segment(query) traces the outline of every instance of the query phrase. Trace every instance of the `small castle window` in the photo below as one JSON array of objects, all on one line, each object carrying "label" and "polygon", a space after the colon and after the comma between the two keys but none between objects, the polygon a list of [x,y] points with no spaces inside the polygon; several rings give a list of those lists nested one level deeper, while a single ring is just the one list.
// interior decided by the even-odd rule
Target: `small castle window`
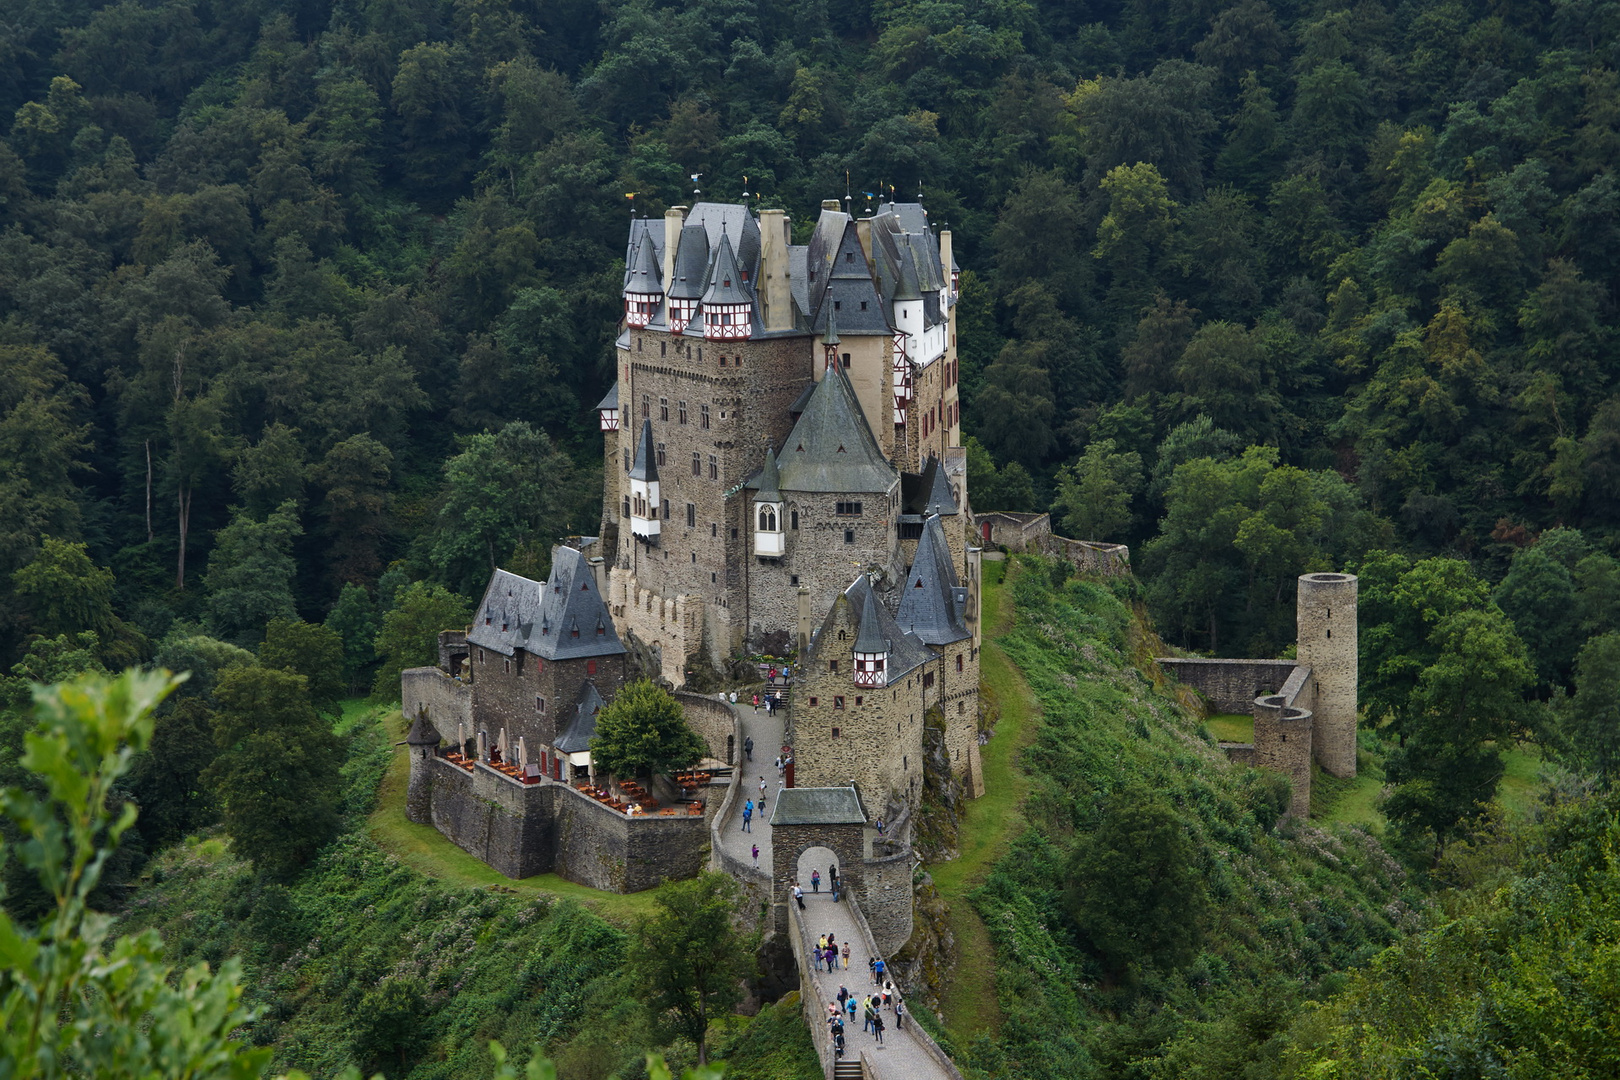
[{"label": "small castle window", "polygon": [[535,712],[545,713],[545,698],[539,695],[536,695],[535,700]]},{"label": "small castle window", "polygon": [[661,518],[664,520],[668,520],[670,515],[669,503],[669,499],[661,499]]},{"label": "small castle window", "polygon": [[597,660],[588,660],[586,667],[586,671],[587,675],[592,676],[596,675],[597,671]]},{"label": "small castle window", "polygon": [[701,460],[701,456],[699,452],[693,452],[692,457],[691,468],[693,476],[701,476],[701,471],[702,465]]},{"label": "small castle window", "polygon": [[668,398],[660,396],[660,417],[661,421],[668,421],[669,417],[669,405]]},{"label": "small castle window", "polygon": [[736,540],[738,537],[738,530],[735,528],[731,528],[731,539]]},{"label": "small castle window", "polygon": [[710,480],[719,480],[718,472],[717,457],[713,454],[708,455],[709,477]]},{"label": "small castle window", "polygon": [[835,504],[835,514],[838,516],[861,516],[863,512],[863,503],[859,501],[837,501]]},{"label": "small castle window", "polygon": [[644,419],[650,418],[650,396],[645,394],[641,398],[642,411],[642,415]]},{"label": "small castle window", "polygon": [[571,638],[579,638],[579,631],[577,627],[573,627],[570,634]]},{"label": "small castle window", "polygon": [[843,696],[834,696],[834,708],[837,710],[841,710],[845,708],[845,700]]},{"label": "small castle window", "polygon": [[724,356],[720,356],[720,366],[723,367],[729,366],[727,364],[727,358]]},{"label": "small castle window", "polygon": [[836,739],[840,737],[840,728],[834,726],[831,730],[831,737]]},{"label": "small castle window", "polygon": [[717,583],[717,575],[715,572],[711,572],[711,583]]},{"label": "small castle window", "polygon": [[855,706],[861,706],[863,703],[863,696],[856,696],[855,701]]},{"label": "small castle window", "polygon": [[955,660],[957,673],[962,673],[964,669],[963,655],[957,653]]},{"label": "small castle window", "polygon": [[705,430],[711,429],[711,420],[710,407],[707,403],[700,406],[700,427]]},{"label": "small castle window", "polygon": [[851,545],[855,543],[855,534],[853,529],[846,529],[844,532],[844,542]]},{"label": "small castle window", "polygon": [[834,305],[834,311],[841,310],[841,301],[835,300]]},{"label": "small castle window", "polygon": [[772,532],[776,531],[777,521],[774,509],[767,505],[760,507],[758,517],[760,530]]},{"label": "small castle window", "polygon": [[511,671],[511,663],[510,659],[504,661],[504,672],[509,675]]},{"label": "small castle window", "polygon": [[815,696],[811,696],[809,699],[809,705],[814,708],[818,703],[818,698]]},{"label": "small castle window", "polygon": [[799,516],[798,511],[795,509],[790,512],[790,528],[796,531],[799,527]]},{"label": "small castle window", "polygon": [[625,449],[623,454],[624,460],[624,470],[627,474],[631,468],[631,453],[629,449]]},{"label": "small castle window", "polygon": [[686,518],[688,527],[695,527],[695,504],[686,503]]},{"label": "small castle window", "polygon": [[851,353],[842,353],[842,362],[843,366],[846,370],[850,368],[851,364]]},{"label": "small castle window", "polygon": [[926,672],[923,676],[923,689],[929,689],[934,685],[935,677],[933,672]]},{"label": "small castle window", "polygon": [[839,669],[839,662],[836,658],[829,661],[829,673],[834,674],[838,673]]},{"label": "small castle window", "polygon": [[662,357],[667,355],[667,342],[660,342],[660,356]]},{"label": "small castle window", "polygon": [[630,500],[628,496],[623,497],[623,505],[622,514],[627,517],[632,515],[631,514]]},{"label": "small castle window", "polygon": [[790,575],[790,585],[795,586],[799,585],[799,575],[795,574]]},{"label": "small castle window", "polygon": [[716,523],[711,523],[711,538],[717,538],[718,534],[718,527]]},{"label": "small castle window", "polygon": [[868,310],[868,301],[860,301],[860,310],[864,311]]},{"label": "small castle window", "polygon": [[667,464],[666,453],[666,445],[661,442],[657,444],[656,453],[657,466],[663,467]]},{"label": "small castle window", "polygon": [[685,426],[688,422],[688,409],[687,402],[683,400],[678,402],[678,423]]}]

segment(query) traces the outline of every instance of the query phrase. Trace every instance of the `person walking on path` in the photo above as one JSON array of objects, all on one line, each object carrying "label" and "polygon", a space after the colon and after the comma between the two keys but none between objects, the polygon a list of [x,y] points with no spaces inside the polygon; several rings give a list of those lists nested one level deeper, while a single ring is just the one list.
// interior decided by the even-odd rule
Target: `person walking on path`
[{"label": "person walking on path", "polygon": [[754,806],[753,802],[750,798],[745,804],[743,814],[742,831],[747,832],[751,832],[751,822]]},{"label": "person walking on path", "polygon": [[857,996],[851,995],[845,1000],[845,1008],[848,1015],[848,1022],[853,1025],[857,1010]]},{"label": "person walking on path", "polygon": [[824,959],[827,966],[827,971],[830,973],[836,972],[837,948],[830,940],[824,952]]},{"label": "person walking on path", "polygon": [[759,858],[760,850],[756,842],[752,847],[753,866],[757,869],[759,864],[758,862]]},{"label": "person walking on path", "polygon": [[759,711],[760,697],[757,691],[753,696],[753,706],[756,713]]},{"label": "person walking on path", "polygon": [[875,1011],[870,1000],[868,1000],[864,1003],[863,1016],[863,1031],[869,1032],[873,1030],[873,1022],[876,1017]]},{"label": "person walking on path", "polygon": [[848,970],[851,951],[850,943],[846,940],[842,947],[842,951],[843,969]]},{"label": "person walking on path", "polygon": [[873,1030],[877,1046],[882,1049],[884,1043],[883,1033],[885,1025],[881,1013],[874,1013],[873,1020]]},{"label": "person walking on path", "polygon": [[897,998],[894,1003],[895,1025],[897,1031],[904,1030],[905,1009],[903,1003],[904,1002]]},{"label": "person walking on path", "polygon": [[798,905],[799,910],[805,910],[802,887],[796,881],[792,889],[792,894]]},{"label": "person walking on path", "polygon": [[836,999],[841,1011],[850,996],[847,986],[841,984],[839,988],[839,992]]},{"label": "person walking on path", "polygon": [[816,951],[818,955],[818,971],[819,969],[819,960],[820,954],[824,952],[826,944],[826,935],[822,934],[818,939],[816,947]]},{"label": "person walking on path", "polygon": [[766,792],[766,782],[764,777],[762,774],[759,779],[758,789],[760,793],[761,798],[763,798]]},{"label": "person walking on path", "polygon": [[762,820],[765,820],[765,816],[766,798],[764,793],[762,792],[758,801],[758,809]]},{"label": "person walking on path", "polygon": [[[746,737],[744,741],[744,747],[746,759],[751,762],[754,745],[753,741],[751,737]],[[735,692],[732,696],[733,703],[735,700]]]},{"label": "person walking on path", "polygon": [[818,894],[821,880],[821,876],[818,870],[813,870],[811,878],[812,884],[812,892]]}]

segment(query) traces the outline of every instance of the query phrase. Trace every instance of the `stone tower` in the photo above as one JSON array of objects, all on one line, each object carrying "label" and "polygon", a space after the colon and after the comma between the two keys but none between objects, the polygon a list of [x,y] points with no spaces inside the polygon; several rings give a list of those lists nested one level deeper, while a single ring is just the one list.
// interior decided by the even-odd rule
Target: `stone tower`
[{"label": "stone tower", "polygon": [[439,734],[424,710],[419,712],[406,738],[410,760],[410,770],[407,793],[407,819],[414,823],[431,824],[432,783],[431,762],[440,741]]},{"label": "stone tower", "polygon": [[1291,782],[1291,800],[1288,814],[1299,819],[1308,818],[1310,809],[1311,771],[1313,740],[1313,713],[1287,705],[1287,698],[1279,694],[1259,697],[1254,701],[1254,762],[1257,767],[1272,769],[1287,775]]},{"label": "stone tower", "polygon": [[1356,752],[1358,652],[1357,611],[1358,579],[1353,575],[1333,573],[1309,573],[1299,577],[1297,607],[1297,662],[1310,667],[1315,687],[1313,735],[1314,758],[1328,772],[1337,777],[1355,777],[1357,770]]}]

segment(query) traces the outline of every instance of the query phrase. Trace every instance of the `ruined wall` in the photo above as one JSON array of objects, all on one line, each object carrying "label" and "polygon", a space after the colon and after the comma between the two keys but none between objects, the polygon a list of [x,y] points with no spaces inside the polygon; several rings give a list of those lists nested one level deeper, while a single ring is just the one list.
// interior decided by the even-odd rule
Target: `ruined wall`
[{"label": "ruined wall", "polygon": [[1166,671],[1172,673],[1184,684],[1192,687],[1204,695],[1217,710],[1224,713],[1247,714],[1252,712],[1254,700],[1258,697],[1278,693],[1297,665],[1295,661],[1285,660],[1210,659],[1160,657],[1156,660]]},{"label": "ruined wall", "polygon": [[694,877],[706,864],[708,836],[704,817],[681,814],[669,817],[655,815],[630,818],[565,785],[547,785],[555,794],[555,872],[571,881],[602,890],[622,893],[642,891],[668,880]]},{"label": "ruined wall", "polygon": [[1268,695],[1253,702],[1254,718],[1254,765],[1282,772],[1289,777],[1291,784],[1290,815],[1303,820],[1310,812],[1313,717],[1310,711],[1289,706],[1282,695]]},{"label": "ruined wall", "polygon": [[1036,538],[1031,548],[1046,556],[1065,559],[1073,564],[1080,572],[1108,576],[1123,576],[1130,573],[1130,553],[1127,545],[1101,542],[1074,540],[1047,533]]},{"label": "ruined wall", "polygon": [[864,885],[856,894],[871,930],[873,940],[882,955],[887,956],[899,951],[911,937],[913,930],[913,890],[912,873],[913,855],[910,847],[906,846],[894,854],[865,860],[863,868]]}]

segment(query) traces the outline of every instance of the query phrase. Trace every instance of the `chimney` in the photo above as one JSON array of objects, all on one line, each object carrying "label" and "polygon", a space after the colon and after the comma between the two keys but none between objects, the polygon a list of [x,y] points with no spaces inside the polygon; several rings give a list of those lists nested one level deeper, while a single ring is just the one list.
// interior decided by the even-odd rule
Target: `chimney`
[{"label": "chimney", "polygon": [[871,232],[873,220],[869,217],[855,220],[857,237],[862,249],[870,271],[873,264],[873,244]]},{"label": "chimney", "polygon": [[663,287],[666,293],[671,289],[673,282],[676,253],[687,210],[685,205],[677,205],[665,210],[665,236],[662,271],[663,275]]},{"label": "chimney", "polygon": [[760,211],[761,247],[761,272],[763,279],[759,292],[762,303],[762,320],[765,331],[781,331],[794,329],[789,274],[788,248],[790,240],[790,220],[784,210],[769,209]]},{"label": "chimney", "polygon": [[800,586],[797,593],[798,615],[798,649],[800,656],[800,665],[804,662],[804,655],[807,650],[811,631],[810,592],[806,586]]},{"label": "chimney", "polygon": [[599,556],[588,559],[602,603],[606,606],[608,602],[608,586],[607,571],[604,558]]},{"label": "chimney", "polygon": [[942,279],[946,286],[946,294],[950,293],[951,279],[951,270],[953,259],[953,249],[952,234],[949,229],[942,229],[939,235],[939,246],[941,262]]},{"label": "chimney", "polygon": [[824,211],[840,211],[841,209],[838,199],[827,199],[822,201],[821,208]]}]

